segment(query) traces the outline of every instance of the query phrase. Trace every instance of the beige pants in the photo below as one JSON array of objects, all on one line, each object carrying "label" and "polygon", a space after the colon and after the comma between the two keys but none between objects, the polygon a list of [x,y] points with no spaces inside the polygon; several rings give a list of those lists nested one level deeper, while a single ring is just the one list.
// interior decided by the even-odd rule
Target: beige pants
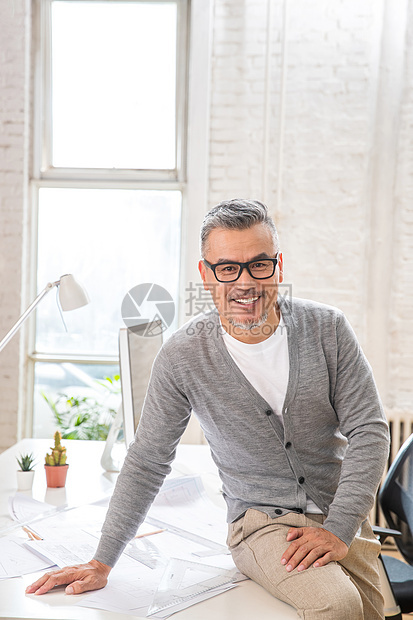
[{"label": "beige pants", "polygon": [[355,538],[346,557],[339,562],[332,562],[325,566],[317,568],[312,567],[302,572],[293,571],[289,574],[281,563],[282,554],[290,544],[285,540],[289,528],[306,526],[321,527],[325,517],[321,515],[301,515],[292,513],[273,519],[264,513],[250,508],[242,518],[229,525],[228,545],[236,565],[240,571],[261,585],[273,595],[296,608],[299,616],[307,620],[380,620],[384,619],[383,600],[380,589],[380,580],[378,568],[378,555],[380,551],[380,545],[367,522],[363,525],[361,534]]}]

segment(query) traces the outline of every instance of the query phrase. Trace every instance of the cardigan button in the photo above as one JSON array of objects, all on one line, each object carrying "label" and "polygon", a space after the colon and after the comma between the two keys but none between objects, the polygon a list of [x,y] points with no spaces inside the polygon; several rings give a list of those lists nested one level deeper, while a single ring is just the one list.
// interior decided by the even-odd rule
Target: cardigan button
[{"label": "cardigan button", "polygon": [[298,480],[299,484],[303,484],[305,482],[305,478],[301,476]]},{"label": "cardigan button", "polygon": [[292,444],[291,443],[290,441],[287,441],[285,445],[286,450],[287,449],[290,448]]},{"label": "cardigan button", "polygon": [[282,514],[282,510],[280,509],[275,509],[274,512],[275,514],[280,515]]},{"label": "cardigan button", "polygon": [[271,414],[273,413],[271,409],[267,409],[269,410],[265,410],[267,411],[265,412],[267,416],[273,415]]}]

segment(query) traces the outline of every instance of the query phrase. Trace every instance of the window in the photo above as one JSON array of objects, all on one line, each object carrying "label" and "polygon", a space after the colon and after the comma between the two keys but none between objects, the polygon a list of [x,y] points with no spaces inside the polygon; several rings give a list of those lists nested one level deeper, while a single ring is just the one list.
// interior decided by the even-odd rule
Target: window
[{"label": "window", "polygon": [[52,115],[51,158],[53,167],[174,170],[176,166],[176,76],[177,2],[88,2],[52,1],[51,88]]},{"label": "window", "polygon": [[[73,273],[89,292],[91,304],[64,316],[66,332],[52,292],[39,306],[31,349],[34,383],[33,436],[49,436],[56,426],[43,394],[52,399],[61,389],[70,396],[87,395],[94,391],[101,396],[99,379],[117,372],[118,329],[122,326],[121,303],[128,290],[141,283],[154,282],[168,289],[178,309],[182,216],[186,187],[186,119],[188,47],[188,2],[184,0],[165,0],[161,2],[132,0],[38,0],[39,33],[35,112],[33,188],[36,257],[33,276],[39,290],[65,273]],[[170,331],[178,326],[178,317],[176,312]]]}]

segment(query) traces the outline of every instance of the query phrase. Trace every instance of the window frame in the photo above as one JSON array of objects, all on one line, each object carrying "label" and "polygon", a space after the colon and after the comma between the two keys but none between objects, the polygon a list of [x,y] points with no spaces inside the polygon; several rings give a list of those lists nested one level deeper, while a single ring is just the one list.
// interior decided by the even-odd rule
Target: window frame
[{"label": "window frame", "polygon": [[[65,169],[59,168],[43,169],[42,164],[47,153],[45,149],[46,139],[51,139],[50,124],[48,137],[46,116],[51,114],[50,81],[46,77],[51,75],[50,54],[45,56],[45,48],[51,49],[51,0],[33,0],[33,47],[32,64],[33,70],[32,91],[33,101],[30,157],[32,161],[28,190],[29,214],[27,225],[28,248],[25,259],[25,273],[24,292],[29,300],[37,295],[37,257],[38,203],[39,189],[43,187],[61,187],[177,190],[182,191],[181,244],[178,313],[178,325],[186,322],[186,288],[190,282],[200,281],[197,266],[199,255],[198,241],[200,224],[208,207],[209,139],[210,89],[212,34],[214,0],[179,0],[178,8],[184,2],[187,8],[185,15],[185,38],[178,35],[177,40],[180,47],[176,55],[182,58],[182,48],[185,47],[186,61],[177,65],[179,84],[186,83],[186,100],[180,99],[177,103],[177,123],[176,142],[178,151],[175,171],[137,170],[117,171],[108,175],[106,169]],[[22,405],[19,409],[19,436],[32,436],[33,424],[33,403],[35,368],[36,362],[73,362],[83,364],[112,364],[118,361],[118,356],[62,355],[39,354],[35,350],[35,316],[28,320],[25,335],[26,362],[20,376],[20,391]]]},{"label": "window frame", "polygon": [[[187,89],[188,71],[190,0],[122,0],[122,2],[134,3],[177,4],[176,61],[177,72],[176,79],[175,165],[175,169],[139,169],[54,167],[52,163],[52,4],[60,0],[37,0],[38,28],[39,33],[37,54],[38,60],[37,71],[40,75],[37,91],[35,110],[35,133],[32,178],[40,180],[101,181],[103,176],[108,183],[143,181],[146,184],[156,182],[173,182],[184,183],[186,179],[187,109]],[[90,2],[110,3],[115,0],[86,0]],[[79,3],[83,0],[62,0]]]}]

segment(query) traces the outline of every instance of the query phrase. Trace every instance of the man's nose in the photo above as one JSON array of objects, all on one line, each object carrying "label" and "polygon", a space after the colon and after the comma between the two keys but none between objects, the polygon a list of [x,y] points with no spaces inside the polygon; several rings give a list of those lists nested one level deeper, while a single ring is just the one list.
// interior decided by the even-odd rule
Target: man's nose
[{"label": "man's nose", "polygon": [[251,276],[246,267],[245,266],[242,270],[241,274],[236,283],[236,284],[246,286],[256,285],[256,282],[252,276]]}]

